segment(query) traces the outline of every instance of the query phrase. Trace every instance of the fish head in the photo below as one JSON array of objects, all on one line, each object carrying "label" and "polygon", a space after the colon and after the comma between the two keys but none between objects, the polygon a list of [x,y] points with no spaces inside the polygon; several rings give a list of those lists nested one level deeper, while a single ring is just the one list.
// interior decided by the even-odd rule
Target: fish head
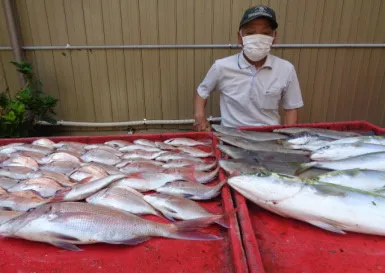
[{"label": "fish head", "polygon": [[274,201],[278,202],[292,197],[300,191],[305,184],[298,179],[291,176],[286,176],[278,174],[266,172],[261,172],[254,174],[245,174],[237,176],[234,176],[228,179],[228,184],[247,198],[251,200],[267,201]]}]

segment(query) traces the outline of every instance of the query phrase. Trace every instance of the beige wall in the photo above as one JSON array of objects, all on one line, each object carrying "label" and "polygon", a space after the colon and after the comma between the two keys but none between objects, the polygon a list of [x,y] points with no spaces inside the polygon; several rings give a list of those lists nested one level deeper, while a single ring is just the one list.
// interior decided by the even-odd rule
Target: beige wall
[{"label": "beige wall", "polygon": [[[233,0],[55,0],[18,0],[17,5],[24,45],[70,45],[173,44],[222,44],[237,43],[237,26],[244,10],[249,6],[261,3],[267,4],[276,10],[279,23],[278,44],[325,43],[385,43],[385,0],[271,0],[267,1]],[[59,119],[78,121],[121,121],[146,119],[178,119],[191,118],[193,114],[193,93],[214,60],[237,52],[229,49],[167,49],[113,50],[27,51],[26,56],[33,63],[36,73],[44,85],[44,91],[58,97],[60,101],[58,108]],[[292,62],[296,67],[302,89],[305,105],[301,113],[301,122],[337,121],[346,120],[366,120],[385,127],[385,48],[370,48],[362,49],[335,48],[317,49],[301,48],[297,49],[275,49],[273,53]],[[13,93],[19,87],[17,75],[9,62],[12,58],[12,51],[0,51],[0,90],[5,90],[8,86]],[[0,46],[9,46],[9,41],[4,16],[0,16]],[[208,114],[215,116],[219,115],[218,97],[217,93],[208,103]]]}]

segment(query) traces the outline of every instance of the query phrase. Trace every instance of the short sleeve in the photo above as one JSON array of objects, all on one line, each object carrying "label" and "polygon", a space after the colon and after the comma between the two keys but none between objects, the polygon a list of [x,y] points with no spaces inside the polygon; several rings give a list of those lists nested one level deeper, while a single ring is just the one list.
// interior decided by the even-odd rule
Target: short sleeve
[{"label": "short sleeve", "polygon": [[294,67],[293,67],[289,76],[287,86],[284,92],[282,99],[283,104],[283,108],[286,110],[294,109],[302,107],[304,105],[303,101],[300,87],[297,75]]},{"label": "short sleeve", "polygon": [[203,81],[201,83],[198,87],[197,91],[199,95],[200,96],[205,99],[208,97],[209,97],[210,93],[214,91],[215,90],[218,83],[218,78],[219,80],[216,64],[215,62],[211,67]]}]

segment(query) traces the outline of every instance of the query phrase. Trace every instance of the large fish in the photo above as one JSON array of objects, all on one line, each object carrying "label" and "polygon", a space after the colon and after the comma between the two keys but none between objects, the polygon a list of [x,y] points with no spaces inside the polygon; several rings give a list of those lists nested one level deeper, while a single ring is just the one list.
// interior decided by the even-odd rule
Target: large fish
[{"label": "large fish", "polygon": [[120,174],[115,175],[110,175],[106,177],[101,178],[88,183],[81,183],[74,186],[69,190],[65,189],[61,191],[55,196],[55,200],[60,201],[75,201],[82,200],[90,196],[96,192],[102,189],[115,181],[124,177],[126,175]]},{"label": "large fish", "polygon": [[[158,193],[146,195],[142,198],[158,210],[162,212],[165,217],[173,221],[176,219],[183,220],[189,220],[204,217],[209,217],[215,215],[204,208],[194,201],[181,197],[174,196]],[[227,228],[229,226],[221,219],[216,222],[220,225]]]},{"label": "large fish", "polygon": [[310,158],[315,161],[329,161],[340,160],[372,153],[385,152],[385,145],[378,145],[374,144],[362,143],[356,142],[358,143],[346,144],[336,144],[325,146],[315,151],[311,154]]},{"label": "large fish", "polygon": [[361,136],[361,134],[353,132],[339,131],[334,130],[317,128],[297,127],[291,127],[287,128],[282,128],[273,130],[273,132],[291,135],[294,135],[306,132],[309,133],[323,137],[334,139],[340,139],[350,137],[356,137]]},{"label": "large fish", "polygon": [[375,153],[358,156],[340,160],[332,161],[315,161],[307,163],[301,164],[301,166],[296,173],[298,174],[310,168],[315,167],[323,169],[337,170],[360,169],[368,169],[372,170],[385,171],[385,152],[381,152],[379,153]]},{"label": "large fish", "polygon": [[150,214],[159,216],[159,213],[148,203],[143,199],[144,196],[139,192],[129,187],[121,186],[115,186],[117,187],[106,188],[102,190],[87,198],[86,201],[89,203],[110,207],[126,211],[135,214],[143,215],[146,214]]},{"label": "large fish", "polygon": [[225,135],[237,137],[241,137],[249,140],[256,141],[267,141],[282,140],[287,138],[287,136],[277,133],[263,132],[247,131],[243,131],[233,128],[212,124],[212,128],[219,133]]},{"label": "large fish", "polygon": [[260,141],[260,142],[248,140],[240,137],[235,137],[223,135],[224,136],[220,136],[220,140],[227,143],[237,147],[245,149],[245,150],[257,152],[261,151],[272,152],[276,152],[292,154],[297,154],[306,155],[310,153],[306,151],[288,149],[279,144],[272,142],[267,142],[269,141],[264,142]]},{"label": "large fish", "polygon": [[214,216],[168,224],[159,223],[147,220],[133,214],[110,208],[86,203],[76,202],[64,202],[47,204],[6,222],[0,226],[0,235],[10,237],[22,238],[28,240],[48,243],[58,247],[74,251],[82,250],[75,245],[99,243],[132,245],[136,245],[151,239],[151,237],[160,237],[189,240],[217,240],[222,238],[213,235],[201,233],[196,230],[199,228],[204,227],[222,218],[222,216]]},{"label": "large fish", "polygon": [[360,190],[369,191],[385,191],[385,172],[381,171],[370,170],[350,169],[352,170],[338,171],[334,171],[323,174],[316,177],[314,180],[328,183],[337,184],[343,186],[355,188]]},{"label": "large fish", "polygon": [[205,186],[205,185],[193,182],[182,181],[178,181],[170,182],[161,187],[154,190],[157,192],[175,196],[179,196],[194,200],[209,200],[219,196],[222,188],[226,184],[226,180],[225,180],[214,186]]},{"label": "large fish", "polygon": [[273,173],[268,173],[262,174],[260,173],[255,175],[242,175],[233,177],[228,180],[230,186],[251,201],[260,206],[283,217],[292,218],[303,221],[323,229],[343,234],[348,231],[380,235],[385,235],[385,198],[381,196],[336,185],[324,183],[318,184],[313,184],[305,183],[297,178],[281,176]]}]

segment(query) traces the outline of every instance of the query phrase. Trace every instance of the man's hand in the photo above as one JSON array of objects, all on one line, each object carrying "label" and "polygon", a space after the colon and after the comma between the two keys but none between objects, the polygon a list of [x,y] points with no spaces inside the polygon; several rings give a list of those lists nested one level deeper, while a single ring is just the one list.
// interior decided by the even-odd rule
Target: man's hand
[{"label": "man's hand", "polygon": [[211,129],[209,123],[204,115],[202,116],[195,116],[194,130],[197,131],[210,131]]},{"label": "man's hand", "polygon": [[298,109],[291,109],[289,110],[285,110],[284,113],[285,111],[284,117],[285,121],[285,125],[293,125],[297,123],[298,121]]},{"label": "man's hand", "polygon": [[194,117],[195,121],[194,126],[194,130],[199,131],[210,131],[210,127],[205,115],[205,108],[207,101],[208,100],[201,97],[200,97],[198,93],[196,91],[195,98]]}]

